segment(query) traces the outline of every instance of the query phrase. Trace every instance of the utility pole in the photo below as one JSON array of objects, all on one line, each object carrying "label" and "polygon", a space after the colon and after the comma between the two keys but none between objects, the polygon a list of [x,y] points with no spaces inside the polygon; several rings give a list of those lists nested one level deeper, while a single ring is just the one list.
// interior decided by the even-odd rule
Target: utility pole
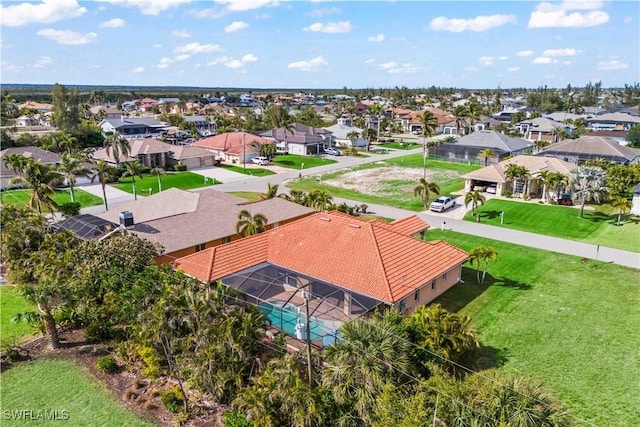
[{"label": "utility pole", "polygon": [[245,133],[243,129],[242,134],[243,153],[243,161],[242,159],[243,165],[243,172],[247,173],[246,172],[246,150]]},{"label": "utility pole", "polygon": [[423,141],[423,179],[427,180],[426,179],[426,167],[427,149],[427,145],[426,136]]},{"label": "utility pole", "polygon": [[309,301],[308,297],[307,292],[303,290],[304,294],[303,293],[305,305],[306,327],[306,335],[307,355],[308,375],[309,385],[313,387],[313,383],[312,370],[313,372],[311,353],[311,339],[310,326],[309,319],[310,321],[309,310]]}]

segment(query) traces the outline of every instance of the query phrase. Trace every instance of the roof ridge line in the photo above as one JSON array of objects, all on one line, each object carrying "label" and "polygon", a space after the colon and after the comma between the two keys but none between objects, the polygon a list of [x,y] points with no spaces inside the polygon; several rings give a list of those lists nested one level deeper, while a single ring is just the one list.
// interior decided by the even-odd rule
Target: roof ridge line
[{"label": "roof ridge line", "polygon": [[[380,252],[380,249],[375,231],[377,228],[373,226],[373,224],[366,222],[369,224],[371,232],[372,233],[375,247],[375,251],[383,271],[384,282],[386,286],[387,295],[389,299],[388,301],[393,302],[393,297],[390,284],[385,266],[385,264]],[[382,230],[387,230],[380,227],[378,227]]]}]

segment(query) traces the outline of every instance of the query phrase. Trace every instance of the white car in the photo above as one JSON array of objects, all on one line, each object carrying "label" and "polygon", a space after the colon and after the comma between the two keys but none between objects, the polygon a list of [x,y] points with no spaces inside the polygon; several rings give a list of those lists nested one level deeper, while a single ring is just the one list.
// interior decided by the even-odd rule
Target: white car
[{"label": "white car", "polygon": [[430,210],[437,212],[443,212],[455,206],[455,199],[449,196],[440,196],[433,201],[430,205]]},{"label": "white car", "polygon": [[255,157],[251,159],[251,162],[255,164],[262,165],[267,165],[269,164],[269,160],[267,157],[263,157],[259,156],[260,157]]}]

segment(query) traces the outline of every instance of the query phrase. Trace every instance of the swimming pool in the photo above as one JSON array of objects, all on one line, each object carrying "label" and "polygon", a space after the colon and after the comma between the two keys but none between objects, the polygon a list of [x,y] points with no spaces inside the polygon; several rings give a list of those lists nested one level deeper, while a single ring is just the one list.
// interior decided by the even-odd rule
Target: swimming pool
[{"label": "swimming pool", "polygon": [[[269,320],[274,327],[278,328],[295,337],[296,333],[295,327],[299,318],[304,324],[305,320],[304,310],[298,313],[297,307],[290,305],[283,306],[277,303],[260,303],[259,308]],[[317,318],[311,317],[309,322],[310,324],[310,333],[312,341],[321,339],[327,334],[335,331],[334,322],[321,320]]]}]

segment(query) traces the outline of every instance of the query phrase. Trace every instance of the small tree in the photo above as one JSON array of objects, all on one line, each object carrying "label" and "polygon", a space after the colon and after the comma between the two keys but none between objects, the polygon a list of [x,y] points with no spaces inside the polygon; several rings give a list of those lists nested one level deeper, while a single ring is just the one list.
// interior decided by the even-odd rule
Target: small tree
[{"label": "small tree", "polygon": [[257,234],[264,231],[266,226],[268,222],[267,217],[260,213],[253,215],[246,209],[240,211],[238,215],[238,220],[236,223],[236,232],[242,236],[246,237]]},{"label": "small tree", "polygon": [[137,160],[125,163],[125,171],[122,176],[131,176],[134,196],[134,199],[137,200],[137,194],[135,181],[135,177],[142,177],[143,165]]},{"label": "small tree", "polygon": [[574,193],[580,202],[579,218],[583,218],[583,213],[585,205],[587,201],[594,200],[599,203],[601,199],[608,193],[609,189],[604,185],[606,178],[606,173],[601,167],[587,166],[581,166],[571,180],[571,187],[574,191]]},{"label": "small tree", "polygon": [[[485,278],[489,262],[497,260],[497,252],[494,248],[486,246],[480,246],[473,249],[469,252],[469,260],[476,268],[477,281],[479,285],[483,285]],[[480,271],[481,265],[483,269],[482,276],[480,276]]]},{"label": "small tree", "polygon": [[483,149],[478,153],[477,157],[481,160],[483,160],[485,168],[488,164],[488,160],[491,158],[495,157],[495,156],[494,152],[490,149]]},{"label": "small tree", "polygon": [[627,198],[618,196],[612,199],[610,203],[612,207],[618,211],[617,220],[616,225],[620,226],[621,219],[624,212],[628,211],[631,207],[631,202]]},{"label": "small tree", "polygon": [[438,195],[440,194],[440,190],[437,184],[432,182],[428,182],[425,178],[420,178],[419,185],[414,188],[414,197],[420,197],[422,201],[424,207],[426,207],[431,193]]},{"label": "small tree", "polygon": [[161,176],[167,175],[166,174],[166,172],[164,168],[158,167],[154,167],[156,168],[151,169],[150,173],[153,175],[157,176],[158,184],[158,192],[162,192],[162,185]]},{"label": "small tree", "polygon": [[471,202],[472,206],[472,215],[475,215],[477,206],[484,204],[486,200],[485,198],[479,190],[474,190],[476,191],[466,193],[464,201],[466,208]]}]

